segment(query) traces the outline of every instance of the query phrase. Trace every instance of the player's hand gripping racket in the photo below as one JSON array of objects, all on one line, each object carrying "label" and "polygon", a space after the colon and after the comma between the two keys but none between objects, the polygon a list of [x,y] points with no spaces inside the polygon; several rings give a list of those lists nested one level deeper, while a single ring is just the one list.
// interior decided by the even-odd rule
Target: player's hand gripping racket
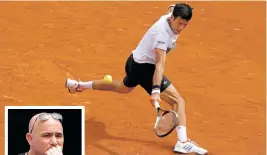
[{"label": "player's hand gripping racket", "polygon": [[178,117],[177,113],[172,110],[164,110],[160,108],[159,102],[155,102],[154,104],[156,109],[157,109],[157,115],[154,127],[154,131],[157,136],[160,137],[164,137],[168,135],[174,130],[178,123]]}]

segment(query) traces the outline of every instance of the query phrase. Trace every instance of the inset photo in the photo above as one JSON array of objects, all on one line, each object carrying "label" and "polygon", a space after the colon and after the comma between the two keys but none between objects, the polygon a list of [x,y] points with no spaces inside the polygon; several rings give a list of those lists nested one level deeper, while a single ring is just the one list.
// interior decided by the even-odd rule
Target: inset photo
[{"label": "inset photo", "polygon": [[83,106],[5,106],[5,155],[73,155],[85,155],[84,122],[85,111]]}]

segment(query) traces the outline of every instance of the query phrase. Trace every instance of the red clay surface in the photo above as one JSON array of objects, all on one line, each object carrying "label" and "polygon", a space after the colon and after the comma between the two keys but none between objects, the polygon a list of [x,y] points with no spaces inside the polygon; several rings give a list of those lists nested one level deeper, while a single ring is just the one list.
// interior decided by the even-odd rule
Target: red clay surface
[{"label": "red clay surface", "polygon": [[[157,20],[167,9],[169,2],[33,2],[24,3],[1,2],[0,19],[0,79],[1,127],[0,150],[4,151],[4,105],[86,105],[86,151],[88,155],[151,155],[174,154],[172,150],[176,140],[176,132],[163,139],[157,138],[152,131],[155,117],[155,111],[148,101],[148,97],[144,90],[139,87],[129,95],[121,95],[109,92],[88,91],[80,94],[72,95],[64,88],[65,77],[81,78],[81,80],[91,80],[100,79],[106,74],[111,74],[114,79],[123,80],[125,60],[138,43],[151,24]],[[265,2],[189,2],[194,8],[194,16],[191,23],[178,40],[177,49],[169,53],[167,59],[166,74],[186,100],[187,106],[188,134],[190,138],[196,141],[215,155],[265,155],[265,121],[265,84],[265,57],[266,37]]]}]

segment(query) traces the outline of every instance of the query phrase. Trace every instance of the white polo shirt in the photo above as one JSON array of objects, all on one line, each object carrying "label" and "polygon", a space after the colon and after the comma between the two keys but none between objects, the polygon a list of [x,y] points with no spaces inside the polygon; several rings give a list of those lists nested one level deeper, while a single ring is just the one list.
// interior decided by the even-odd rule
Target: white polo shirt
[{"label": "white polo shirt", "polygon": [[171,29],[167,21],[168,18],[170,18],[172,13],[169,13],[169,14],[161,16],[161,17],[146,33],[141,40],[136,48],[132,52],[135,62],[140,63],[146,63],[155,64],[156,60],[156,54],[154,50],[156,48],[162,49],[168,53],[169,50],[175,48],[176,44],[176,41],[179,35],[175,35]]}]

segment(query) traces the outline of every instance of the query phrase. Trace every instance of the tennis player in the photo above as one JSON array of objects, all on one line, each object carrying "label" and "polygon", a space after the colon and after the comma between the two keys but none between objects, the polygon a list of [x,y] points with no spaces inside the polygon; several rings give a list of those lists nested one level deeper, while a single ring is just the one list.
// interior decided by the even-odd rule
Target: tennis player
[{"label": "tennis player", "polygon": [[163,74],[165,66],[166,56],[170,50],[175,48],[177,39],[182,31],[187,27],[192,17],[192,9],[190,5],[183,3],[174,4],[169,6],[167,14],[162,16],[157,22],[153,24],[143,37],[136,48],[132,52],[126,61],[125,70],[126,74],[122,82],[115,80],[110,83],[107,83],[103,80],[98,80],[83,82],[67,78],[65,85],[68,89],[70,93],[81,92],[88,89],[103,91],[111,91],[119,93],[130,93],[136,86],[140,85],[150,96],[150,101],[152,104],[156,101],[160,102],[162,99],[171,105],[173,110],[177,112],[179,117],[179,124],[176,129],[178,138],[177,142],[174,148],[174,152],[183,153],[190,153],[207,154],[208,151],[189,140],[187,136],[185,102],[181,96],[168,78]]}]

